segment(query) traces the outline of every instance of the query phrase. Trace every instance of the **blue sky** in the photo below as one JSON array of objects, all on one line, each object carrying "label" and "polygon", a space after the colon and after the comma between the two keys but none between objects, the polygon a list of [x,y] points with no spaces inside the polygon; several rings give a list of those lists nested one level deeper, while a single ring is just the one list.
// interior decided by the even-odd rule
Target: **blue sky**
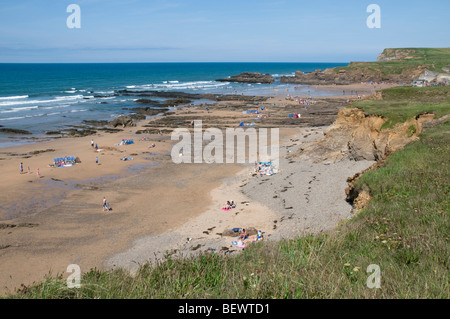
[{"label": "blue sky", "polygon": [[[384,48],[403,47],[450,47],[450,1],[446,0],[368,0],[337,1],[333,0],[229,0],[225,1],[209,0],[0,0],[0,62],[259,62],[332,62],[373,61]],[[81,6],[81,29],[69,29],[65,23],[69,15],[66,11],[67,6],[72,3]],[[365,23],[369,15],[365,9],[372,3],[381,6],[381,29],[369,29]]]}]

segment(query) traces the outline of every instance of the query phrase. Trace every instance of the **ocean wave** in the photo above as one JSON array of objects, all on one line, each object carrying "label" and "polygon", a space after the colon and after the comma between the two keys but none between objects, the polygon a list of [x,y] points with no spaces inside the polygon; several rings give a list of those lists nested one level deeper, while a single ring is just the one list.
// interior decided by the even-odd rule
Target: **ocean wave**
[{"label": "ocean wave", "polygon": [[4,97],[0,97],[0,101],[3,100],[9,100],[22,99],[30,97],[27,95],[23,95],[21,96],[14,96]]},{"label": "ocean wave", "polygon": [[4,110],[0,111],[0,114],[5,113],[13,113],[23,111],[34,109],[36,109],[39,107],[37,106],[33,106],[29,107],[23,107],[13,108],[9,110]]},{"label": "ocean wave", "polygon": [[[95,94],[113,94],[116,92],[114,91],[95,91]],[[127,85],[127,88],[133,88],[136,86],[132,86],[128,87]]]},{"label": "ocean wave", "polygon": [[13,106],[17,105],[38,104],[42,104],[59,102],[66,101],[72,101],[77,100],[83,98],[83,95],[76,95],[72,96],[63,96],[55,97],[55,99],[49,100],[36,100],[16,101],[10,101],[0,102],[0,106]]},{"label": "ocean wave", "polygon": [[49,113],[45,115],[48,116],[49,116],[61,114],[61,112],[52,112],[54,113]]},{"label": "ocean wave", "polygon": [[55,100],[60,101],[71,100],[80,99],[84,97],[83,95],[75,95],[73,96],[65,96],[55,97]]},{"label": "ocean wave", "polygon": [[117,97],[115,96],[109,96],[111,97],[105,96],[107,97],[101,97],[101,100],[109,100],[114,99]]},{"label": "ocean wave", "polygon": [[45,116],[47,114],[42,113],[41,114],[31,115],[24,116],[20,117],[14,117],[4,118],[0,118],[0,121],[14,120],[30,118],[39,117]]},{"label": "ocean wave", "polygon": [[67,104],[63,105],[53,106],[41,107],[40,109],[44,110],[55,109],[61,108],[65,108],[71,105],[72,104]]},{"label": "ocean wave", "polygon": [[219,88],[231,84],[228,82],[204,81],[178,82],[180,81],[163,81],[162,83],[148,84],[131,86],[127,86],[127,88],[133,88],[137,91],[142,90],[147,90],[151,89],[156,90],[184,90],[189,89],[194,90],[205,89],[203,90]]},{"label": "ocean wave", "polygon": [[204,81],[195,81],[193,82],[183,82],[163,84],[153,84],[152,87],[156,89],[166,90],[169,89],[175,90],[194,89],[210,89],[222,87],[231,84],[227,82]]}]

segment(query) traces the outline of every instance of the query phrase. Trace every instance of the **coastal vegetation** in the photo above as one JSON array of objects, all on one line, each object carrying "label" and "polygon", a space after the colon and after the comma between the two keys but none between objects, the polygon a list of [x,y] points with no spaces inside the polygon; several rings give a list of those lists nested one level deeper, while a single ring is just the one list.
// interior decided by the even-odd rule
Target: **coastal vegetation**
[{"label": "coastal vegetation", "polygon": [[442,87],[438,87],[416,88],[408,86],[404,87],[400,86],[382,90],[382,100],[367,100],[354,103],[348,107],[354,107],[361,108],[367,115],[376,115],[384,117],[388,120],[383,124],[382,129],[387,128],[392,128],[395,124],[402,123],[415,118],[419,115],[428,114],[435,114],[436,117],[439,118],[449,113],[450,107],[450,87],[446,86]]},{"label": "coastal vegetation", "polygon": [[341,67],[335,68],[336,73],[344,69],[348,70],[357,69],[363,67],[367,67],[373,71],[381,71],[382,75],[386,76],[387,75],[400,74],[420,68],[435,72],[443,72],[443,68],[448,68],[450,59],[450,48],[404,48],[400,49],[385,49],[379,56],[377,62],[361,62],[353,63],[346,67]]},{"label": "coastal vegetation", "polygon": [[[419,135],[419,139],[391,155],[376,169],[368,171],[355,181],[355,187],[367,189],[372,199],[349,220],[344,222],[332,232],[279,241],[264,241],[250,246],[238,255],[220,255],[213,253],[205,253],[200,256],[180,259],[167,258],[156,265],[143,264],[133,277],[125,270],[102,271],[94,268],[81,277],[81,288],[67,288],[66,280],[60,274],[50,274],[45,281],[24,287],[6,298],[76,298],[85,299],[194,298],[286,299],[303,298],[446,298],[450,296],[449,286],[450,172],[450,119],[428,127]],[[359,101],[351,106],[360,108],[367,114],[379,115],[387,119],[384,128],[388,128],[424,113],[434,113],[438,119],[449,114],[449,88],[420,88],[399,87],[382,91],[383,100]],[[368,279],[372,273],[368,270],[370,265],[377,265],[381,271],[380,278],[380,288],[368,288]]]},{"label": "coastal vegetation", "polygon": [[445,77],[436,82],[442,82],[444,78],[448,80],[450,76],[450,48],[403,48],[401,49],[386,49],[379,55],[376,62],[352,62],[347,66],[323,70],[317,70],[311,73],[296,72],[295,76],[285,76],[281,78],[281,83],[292,83],[318,85],[324,84],[327,85],[347,85],[352,83],[371,82],[375,84],[380,82],[409,83],[413,80],[417,80],[421,76],[433,73],[435,79],[439,74]]}]

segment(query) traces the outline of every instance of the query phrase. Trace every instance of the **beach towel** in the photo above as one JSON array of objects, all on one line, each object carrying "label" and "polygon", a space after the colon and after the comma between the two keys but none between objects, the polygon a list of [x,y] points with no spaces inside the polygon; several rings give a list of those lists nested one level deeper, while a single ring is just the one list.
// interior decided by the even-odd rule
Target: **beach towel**
[{"label": "beach towel", "polygon": [[228,208],[222,208],[222,210],[227,211],[231,210],[231,208],[226,209]]}]

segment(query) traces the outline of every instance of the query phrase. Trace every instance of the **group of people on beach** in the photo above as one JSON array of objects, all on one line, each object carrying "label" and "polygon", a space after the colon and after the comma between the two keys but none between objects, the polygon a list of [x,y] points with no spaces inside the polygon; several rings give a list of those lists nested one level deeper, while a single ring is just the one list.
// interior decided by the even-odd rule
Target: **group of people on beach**
[{"label": "group of people on beach", "polygon": [[98,146],[96,143],[94,146],[94,141],[92,138],[91,143],[91,147],[95,149],[97,152],[98,148]]},{"label": "group of people on beach", "polygon": [[274,174],[274,169],[271,162],[264,163],[260,162],[261,163],[256,162],[255,161],[253,174],[255,175],[266,176],[270,176]]},{"label": "group of people on beach", "polygon": [[[24,169],[23,162],[21,162],[19,168],[20,174],[24,174]],[[39,167],[36,172],[38,178],[40,178],[40,174]],[[27,173],[30,174],[31,172],[29,165],[27,168]]]},{"label": "group of people on beach", "polygon": [[223,210],[227,211],[232,209],[235,208],[236,208],[237,204],[233,201],[229,202],[231,201],[227,201],[227,203],[222,207],[222,211]]}]

